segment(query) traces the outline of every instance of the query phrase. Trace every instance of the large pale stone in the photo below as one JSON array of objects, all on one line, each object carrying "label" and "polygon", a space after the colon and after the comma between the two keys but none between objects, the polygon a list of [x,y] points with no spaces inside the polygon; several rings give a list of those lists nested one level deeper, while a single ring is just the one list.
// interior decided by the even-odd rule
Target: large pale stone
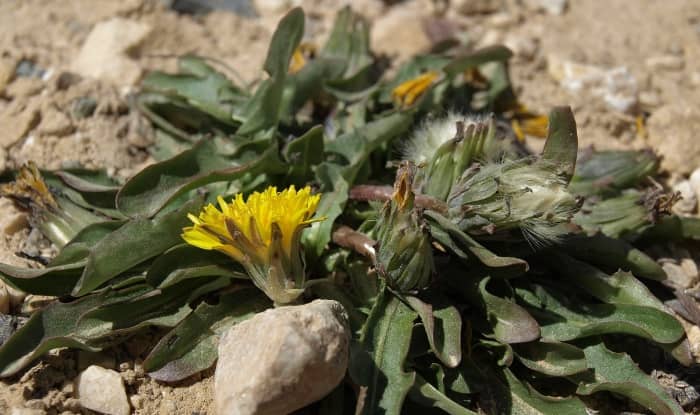
[{"label": "large pale stone", "polygon": [[77,57],[72,64],[72,71],[86,77],[100,78],[124,85],[134,84],[141,77],[141,67],[128,56],[127,52],[141,43],[151,31],[151,27],[147,24],[123,18],[114,18],[96,24],[85,41]]},{"label": "large pale stone", "polygon": [[118,372],[93,365],[89,367],[79,375],[76,381],[77,396],[81,405],[85,408],[105,414],[112,415],[129,415],[131,411],[122,379]]},{"label": "large pale stone", "polygon": [[221,337],[219,348],[219,357],[215,374],[215,406],[218,415],[281,415],[290,413],[323,397],[335,388],[343,378],[348,364],[349,332],[346,313],[338,302],[327,300],[316,300],[309,304],[271,309],[233,327]]},{"label": "large pale stone", "polygon": [[393,7],[384,15],[380,17],[374,22],[371,33],[371,43],[377,52],[385,53],[396,57],[400,60],[404,60],[418,53],[424,52],[430,48],[431,42],[423,28],[423,19],[425,15],[416,1],[409,1],[398,7]]},{"label": "large pale stone", "polygon": [[680,175],[687,175],[694,171],[700,164],[700,142],[697,138],[697,131],[700,131],[700,111],[692,106],[683,104],[668,104],[654,111],[648,120],[647,126],[648,132],[648,144],[662,156],[661,164],[664,169]]}]

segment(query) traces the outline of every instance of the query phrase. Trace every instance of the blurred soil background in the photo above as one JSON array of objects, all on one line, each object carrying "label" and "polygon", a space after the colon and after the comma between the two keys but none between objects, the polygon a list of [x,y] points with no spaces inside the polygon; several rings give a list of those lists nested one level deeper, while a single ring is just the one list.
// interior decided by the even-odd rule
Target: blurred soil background
[{"label": "blurred soil background", "polygon": [[[216,67],[242,84],[257,80],[272,31],[280,17],[292,6],[301,5],[307,13],[306,39],[320,44],[330,31],[336,11],[347,3],[372,22],[372,49],[398,61],[426,50],[449,35],[474,48],[502,43],[514,50],[510,73],[521,103],[534,112],[546,113],[554,105],[572,105],[577,120],[582,147],[611,148],[654,148],[661,157],[668,182],[685,196],[677,208],[687,215],[696,214],[700,172],[692,174],[700,164],[700,15],[700,0],[417,0],[395,1],[367,0],[199,0],[60,0],[0,0],[0,171],[14,169],[30,160],[47,169],[70,167],[103,168],[117,177],[126,178],[151,162],[147,150],[153,136],[150,127],[129,102],[142,76],[151,69],[175,70],[176,56],[192,53],[216,59]],[[0,382],[0,413],[24,415],[89,413],[75,396],[74,377],[93,362],[120,372],[133,412],[137,414],[210,414],[212,379],[205,375],[174,385],[162,385],[145,377],[140,363],[151,340],[146,335],[112,351],[98,354],[60,350],[20,376]],[[30,231],[25,214],[15,209],[8,200],[0,200],[0,262],[33,267],[41,265],[24,257],[53,255],[52,249],[37,231]],[[673,264],[688,288],[698,284],[696,253],[686,252]],[[30,310],[47,299],[32,297],[12,300],[14,309]],[[696,356],[700,356],[700,328],[686,325]],[[526,143],[536,149],[543,141],[529,137]]]}]

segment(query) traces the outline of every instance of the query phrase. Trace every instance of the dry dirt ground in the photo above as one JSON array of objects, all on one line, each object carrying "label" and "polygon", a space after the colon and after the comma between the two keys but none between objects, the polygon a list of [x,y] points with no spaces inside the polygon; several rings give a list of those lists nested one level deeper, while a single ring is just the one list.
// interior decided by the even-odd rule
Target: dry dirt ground
[{"label": "dry dirt ground", "polygon": [[[319,41],[329,32],[334,14],[345,2],[338,0],[257,1],[260,17],[243,17],[226,10],[200,15],[178,14],[167,7],[164,0],[61,0],[0,0],[0,171],[14,168],[31,159],[46,169],[80,165],[91,168],[105,168],[117,177],[127,177],[148,162],[149,128],[129,106],[129,94],[135,90],[139,78],[151,68],[174,69],[176,55],[194,53],[219,59],[228,75],[250,81],[257,77],[271,33],[284,8],[291,4],[303,4],[309,18],[306,37]],[[374,49],[400,60],[429,46],[431,41],[422,29],[429,18],[445,19],[463,40],[477,46],[503,42],[516,52],[511,71],[521,102],[536,111],[545,112],[552,106],[566,104],[574,108],[582,144],[601,148],[635,148],[653,146],[664,156],[664,167],[674,182],[700,166],[700,141],[693,135],[700,130],[700,4],[698,0],[570,0],[561,14],[544,9],[538,4],[559,2],[530,0],[424,0],[398,1],[363,0],[347,2],[375,23],[372,39]],[[10,413],[12,408],[29,407],[27,414],[88,413],[73,396],[72,378],[90,362],[99,362],[122,373],[135,414],[207,414],[211,400],[211,377],[205,376],[176,385],[161,385],[145,377],[139,363],[145,345],[139,340],[100,355],[59,351],[20,376],[0,383],[0,413]],[[0,201],[0,262],[37,266],[14,254],[19,251],[35,250],[49,256],[52,249],[26,227],[26,219],[5,201]],[[133,26],[134,39],[110,39],[95,52],[81,52],[96,24],[115,20]],[[533,139],[529,143],[535,147],[542,143]]]}]

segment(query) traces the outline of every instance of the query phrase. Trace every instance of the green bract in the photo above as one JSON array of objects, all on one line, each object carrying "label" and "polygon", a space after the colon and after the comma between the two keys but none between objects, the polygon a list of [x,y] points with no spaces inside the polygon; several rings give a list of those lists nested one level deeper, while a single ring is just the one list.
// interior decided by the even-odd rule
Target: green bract
[{"label": "green bract", "polygon": [[[391,73],[369,47],[369,24],[347,8],[340,12],[328,41],[313,55],[288,67],[304,33],[304,12],[295,8],[279,22],[256,87],[236,84],[202,57],[182,56],[178,74],[155,72],[148,75],[134,104],[156,127],[155,145],[149,149],[158,162],[119,184],[102,173],[79,170],[40,173],[30,168],[0,190],[31,212],[33,223],[61,250],[44,268],[27,269],[0,264],[0,279],[28,293],[56,296],[57,300],[39,311],[0,348],[0,376],[15,375],[52,348],[67,347],[97,351],[155,326],[163,336],[143,363],[150,376],[165,382],[177,381],[213,366],[218,336],[233,325],[274,305],[251,281],[246,269],[222,253],[187,246],[179,235],[206,204],[268,187],[308,186],[322,194],[315,213],[326,219],[305,229],[301,238],[306,282],[302,302],[318,297],[339,300],[347,310],[354,337],[347,381],[319,405],[322,414],[477,413],[578,415],[601,406],[621,413],[632,400],[658,415],[683,415],[681,406],[621,351],[634,342],[665,352],[686,366],[693,361],[681,325],[660,300],[682,293],[668,290],[665,271],[644,251],[648,244],[700,238],[700,221],[669,215],[674,197],[659,188],[647,188],[659,165],[651,152],[588,152],[577,159],[576,125],[569,107],[552,109],[543,154],[527,154],[507,133],[509,116],[495,110],[519,108],[507,73],[510,51],[501,45],[466,53],[464,46],[415,56]],[[684,296],[679,307],[693,307]]]}]

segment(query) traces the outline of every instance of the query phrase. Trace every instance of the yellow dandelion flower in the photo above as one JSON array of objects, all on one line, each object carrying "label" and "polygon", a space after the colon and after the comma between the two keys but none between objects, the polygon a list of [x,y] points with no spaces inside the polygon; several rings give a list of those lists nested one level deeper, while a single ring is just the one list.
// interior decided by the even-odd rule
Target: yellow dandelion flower
[{"label": "yellow dandelion flower", "polygon": [[217,250],[226,254],[244,266],[255,284],[277,303],[288,303],[294,300],[302,293],[305,279],[299,244],[302,230],[312,223],[324,218],[313,218],[321,195],[312,195],[309,187],[297,190],[293,186],[280,192],[274,187],[269,187],[263,192],[254,192],[245,201],[242,194],[238,194],[231,202],[227,203],[222,197],[218,197],[218,208],[211,204],[205,207],[199,215],[187,215],[194,225],[183,229],[182,237],[189,244],[207,250]]},{"label": "yellow dandelion flower", "polygon": [[402,83],[393,89],[392,96],[401,107],[410,106],[421,96],[426,92],[439,77],[439,73],[435,71],[430,71]]}]

